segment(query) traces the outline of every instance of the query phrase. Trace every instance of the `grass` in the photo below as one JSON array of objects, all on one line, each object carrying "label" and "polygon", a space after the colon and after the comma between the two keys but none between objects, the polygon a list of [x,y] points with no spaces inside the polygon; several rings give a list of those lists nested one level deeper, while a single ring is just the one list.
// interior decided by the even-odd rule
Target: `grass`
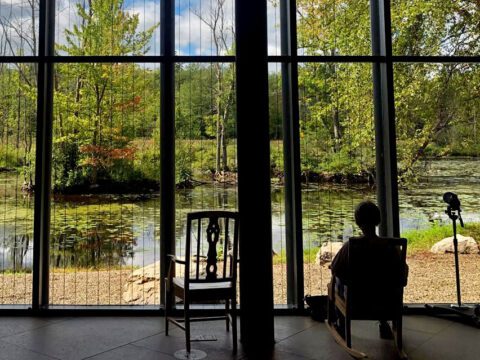
[{"label": "grass", "polygon": [[[316,256],[320,248],[318,247],[310,247],[312,248],[303,249],[304,259],[304,263],[314,263],[316,258]],[[286,252],[287,251],[283,250],[280,253],[276,254],[273,258],[273,265],[277,265],[286,264],[287,262]]]},{"label": "grass", "polygon": [[[408,242],[408,253],[411,254],[420,251],[427,251],[437,242],[445,238],[452,236],[452,226],[450,225],[435,225],[427,229],[413,230],[409,230],[402,233],[402,237],[406,238]],[[465,228],[458,228],[458,233],[464,236],[469,236],[474,238],[478,242],[480,239],[480,223],[471,223],[465,225]],[[316,256],[320,248],[318,247],[313,247],[303,250],[304,256],[304,263],[314,263],[316,259]],[[273,256],[273,264],[275,265],[286,264],[286,253],[284,249],[282,252]]]},{"label": "grass", "polygon": [[[408,240],[408,252],[411,253],[417,251],[428,250],[437,242],[453,235],[451,225],[435,225],[427,229],[417,230],[409,230],[402,233],[402,236]],[[479,242],[480,236],[480,223],[471,223],[465,225],[465,228],[458,228],[458,233],[464,236],[470,236]]]}]

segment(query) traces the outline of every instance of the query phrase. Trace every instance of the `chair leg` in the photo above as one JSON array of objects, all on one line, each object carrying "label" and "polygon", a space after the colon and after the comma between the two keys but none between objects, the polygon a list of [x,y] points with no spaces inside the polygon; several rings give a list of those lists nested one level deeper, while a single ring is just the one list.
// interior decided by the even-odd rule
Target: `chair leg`
[{"label": "chair leg", "polygon": [[346,342],[344,338],[344,333],[343,335],[339,332],[337,327],[333,324],[328,323],[328,321],[325,322],[327,328],[330,332],[334,338],[335,341],[350,355],[354,358],[357,359],[362,359],[367,357],[368,356],[364,353],[347,346]]},{"label": "chair leg", "polygon": [[345,339],[347,347],[351,348],[351,320],[349,315],[348,315],[346,316],[345,317]]},{"label": "chair leg", "polygon": [[184,304],[184,323],[185,329],[186,347],[187,353],[190,353],[191,349],[190,342],[190,323],[189,304],[185,299]]},{"label": "chair leg", "polygon": [[393,327],[394,339],[398,354],[400,359],[404,360],[408,358],[406,354],[403,349],[403,341],[402,318],[400,317],[399,319],[393,320]]},{"label": "chair leg", "polygon": [[231,309],[232,327],[233,349],[233,353],[236,354],[237,352],[237,321],[236,302],[236,294],[232,300],[231,299],[232,303]]},{"label": "chair leg", "polygon": [[169,288],[167,279],[165,279],[165,324],[165,335],[168,336],[169,334],[169,319],[170,309],[171,303],[169,299],[170,297],[169,291],[168,290]]},{"label": "chair leg", "polygon": [[230,301],[231,300],[227,299],[225,301],[225,306],[226,324],[226,331],[229,332],[230,328],[229,308]]}]

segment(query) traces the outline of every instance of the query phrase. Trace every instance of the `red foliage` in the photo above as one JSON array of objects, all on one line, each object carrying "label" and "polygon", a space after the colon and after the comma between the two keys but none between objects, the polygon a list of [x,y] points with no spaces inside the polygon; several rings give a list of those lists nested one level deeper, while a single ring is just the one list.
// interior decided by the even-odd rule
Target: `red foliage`
[{"label": "red foliage", "polygon": [[84,145],[79,148],[80,152],[89,156],[84,160],[84,164],[97,168],[101,167],[105,168],[112,167],[115,160],[133,160],[134,158],[136,149],[134,147],[116,148],[112,148],[104,146],[98,145]]},{"label": "red foliage", "polygon": [[140,103],[142,99],[141,96],[136,95],[134,98],[123,103],[116,104],[115,107],[119,110],[126,110],[130,108],[131,108],[135,109]]}]

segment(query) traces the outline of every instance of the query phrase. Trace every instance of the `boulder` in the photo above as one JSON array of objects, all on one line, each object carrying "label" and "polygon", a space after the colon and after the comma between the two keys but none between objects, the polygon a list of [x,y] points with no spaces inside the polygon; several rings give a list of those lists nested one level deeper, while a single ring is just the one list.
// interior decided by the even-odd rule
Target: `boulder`
[{"label": "boulder", "polygon": [[[127,304],[138,305],[156,305],[160,304],[160,261],[135,270],[131,274],[127,279],[124,286],[123,299]],[[177,275],[183,273],[183,267],[177,264],[176,271]]]},{"label": "boulder", "polygon": [[135,270],[128,278],[124,287],[123,299],[127,304],[146,305],[160,304],[160,263],[158,260],[157,262]]},{"label": "boulder", "polygon": [[[160,261],[157,262],[135,270],[128,277],[124,286],[123,299],[127,305],[160,305]],[[176,267],[176,273],[183,277],[184,270],[184,266],[177,264]],[[223,269],[222,265],[218,263],[218,268],[217,272],[220,274]],[[201,276],[205,276],[205,270],[203,266],[201,269]],[[196,271],[194,267],[191,271],[191,276]]]},{"label": "boulder", "polygon": [[343,242],[326,242],[324,243],[323,243],[316,256],[316,262],[318,265],[322,265],[332,261],[335,256],[341,248],[343,246]]},{"label": "boulder", "polygon": [[[472,237],[468,237],[457,234],[458,246],[458,254],[476,254],[480,253],[480,248],[476,241]],[[434,244],[430,250],[433,253],[439,254],[450,253],[454,253],[453,236],[444,239]]]}]

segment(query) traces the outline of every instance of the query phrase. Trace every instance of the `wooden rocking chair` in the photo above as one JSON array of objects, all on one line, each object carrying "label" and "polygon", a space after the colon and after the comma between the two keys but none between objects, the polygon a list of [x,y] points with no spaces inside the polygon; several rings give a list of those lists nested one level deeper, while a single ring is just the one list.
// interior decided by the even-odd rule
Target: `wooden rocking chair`
[{"label": "wooden rocking chair", "polygon": [[[185,259],[180,259],[170,254],[169,274],[165,280],[166,288],[165,333],[168,337],[169,322],[174,324],[185,331],[187,354],[191,352],[190,337],[190,323],[196,321],[220,320],[225,318],[227,332],[232,326],[233,346],[233,352],[237,352],[236,284],[237,274],[238,250],[239,216],[237,212],[217,211],[192,212],[187,215],[187,224],[185,249]],[[191,318],[191,303],[213,302],[225,301],[225,316]],[[180,298],[184,304],[184,319],[176,319],[170,316],[174,297]],[[184,270],[183,277],[175,277],[175,264],[183,266]]]},{"label": "wooden rocking chair", "polygon": [[[395,238],[387,239],[385,247],[394,247],[382,253],[397,254],[396,259],[382,259],[376,271],[366,270],[365,262],[368,258],[365,253],[371,250],[352,237],[349,241],[348,257],[349,281],[345,284],[338,284],[339,280],[332,276],[332,281],[328,286],[328,301],[326,325],[337,343],[341,345],[354,358],[366,358],[366,354],[352,348],[351,339],[351,320],[367,320],[392,321],[392,325],[393,335],[399,358],[407,360],[407,355],[403,352],[402,333],[403,291],[406,279],[406,251],[407,243],[406,239],[399,239]],[[382,271],[384,265],[391,268],[395,267],[399,269],[392,271]],[[383,252],[376,252],[377,256]],[[388,279],[393,273],[398,274],[392,276]]]}]

